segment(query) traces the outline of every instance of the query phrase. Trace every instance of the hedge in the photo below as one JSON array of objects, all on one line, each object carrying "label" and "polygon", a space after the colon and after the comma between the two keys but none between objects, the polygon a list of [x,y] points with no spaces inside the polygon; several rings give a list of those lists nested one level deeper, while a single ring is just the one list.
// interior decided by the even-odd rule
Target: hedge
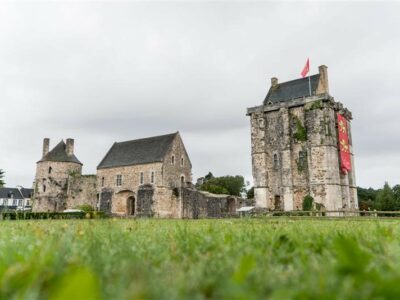
[{"label": "hedge", "polygon": [[92,219],[105,218],[106,214],[103,212],[94,211],[88,212],[30,212],[18,212],[12,211],[14,212],[6,212],[0,213],[0,220],[16,220],[39,219],[83,219],[87,218],[88,219]]}]

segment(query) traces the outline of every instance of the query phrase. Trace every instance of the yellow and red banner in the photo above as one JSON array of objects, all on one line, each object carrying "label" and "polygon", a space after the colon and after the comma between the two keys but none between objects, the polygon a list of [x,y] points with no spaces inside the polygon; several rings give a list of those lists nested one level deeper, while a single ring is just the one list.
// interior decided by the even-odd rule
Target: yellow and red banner
[{"label": "yellow and red banner", "polygon": [[341,169],[344,174],[347,174],[351,169],[351,158],[348,134],[347,120],[339,113],[337,114],[338,124],[338,128],[339,148],[341,165]]}]

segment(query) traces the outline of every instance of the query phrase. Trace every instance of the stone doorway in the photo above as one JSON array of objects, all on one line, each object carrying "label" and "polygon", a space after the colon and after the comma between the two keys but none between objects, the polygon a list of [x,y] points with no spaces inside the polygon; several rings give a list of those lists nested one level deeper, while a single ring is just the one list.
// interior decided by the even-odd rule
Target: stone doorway
[{"label": "stone doorway", "polygon": [[127,215],[135,215],[135,198],[136,197],[132,196],[127,199]]},{"label": "stone doorway", "polygon": [[228,209],[228,213],[230,213],[231,214],[236,212],[236,203],[235,198],[228,198],[227,201]]},{"label": "stone doorway", "polygon": [[282,210],[282,206],[281,199],[280,195],[275,195],[274,200],[274,210]]}]

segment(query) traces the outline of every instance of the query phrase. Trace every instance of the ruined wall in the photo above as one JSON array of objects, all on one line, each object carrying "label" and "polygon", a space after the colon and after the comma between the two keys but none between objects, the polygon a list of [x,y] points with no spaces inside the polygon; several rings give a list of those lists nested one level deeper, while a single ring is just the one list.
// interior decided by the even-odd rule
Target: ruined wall
[{"label": "ruined wall", "polygon": [[153,208],[155,217],[166,218],[182,218],[182,201],[179,195],[179,188],[158,187],[154,193],[154,199]]},{"label": "ruined wall", "polygon": [[82,205],[90,205],[94,209],[96,209],[97,203],[97,193],[96,186],[97,180],[96,175],[74,175],[68,177],[67,198],[67,208],[75,208]]},{"label": "ruined wall", "polygon": [[235,214],[236,210],[238,207],[238,199],[235,197],[224,195],[218,195],[196,190],[191,188],[182,188],[180,190],[182,201],[182,218],[198,219],[199,218],[218,218],[226,216],[230,214]]},{"label": "ruined wall", "polygon": [[43,211],[63,211],[67,206],[67,200],[68,178],[70,174],[80,175],[82,168],[80,164],[68,162],[60,162],[44,161],[42,162],[38,162],[36,172],[34,187],[34,197],[32,206],[32,210],[36,212]]},{"label": "ruined wall", "polygon": [[139,188],[137,196],[137,205],[136,203],[137,210],[136,215],[139,217],[153,217],[155,213],[154,206],[154,195],[155,197],[154,187],[150,185],[144,185]]}]

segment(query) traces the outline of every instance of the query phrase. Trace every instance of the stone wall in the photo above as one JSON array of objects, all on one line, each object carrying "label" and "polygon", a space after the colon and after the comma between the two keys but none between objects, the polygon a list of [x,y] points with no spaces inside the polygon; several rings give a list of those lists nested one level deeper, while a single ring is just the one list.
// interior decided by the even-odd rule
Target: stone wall
[{"label": "stone wall", "polygon": [[181,194],[182,202],[182,217],[185,218],[195,219],[202,218],[218,218],[227,216],[230,214],[235,214],[238,207],[239,209],[239,201],[237,197],[230,196],[224,195],[218,195],[196,190],[191,188],[184,188],[180,190]]},{"label": "stone wall", "polygon": [[63,211],[67,206],[68,177],[72,174],[80,175],[82,167],[80,164],[68,162],[59,162],[46,161],[42,162],[38,162],[37,167],[34,186],[34,194],[32,208],[33,211]]},{"label": "stone wall", "polygon": [[[192,166],[189,158],[179,134],[178,134],[173,141],[172,146],[167,153],[163,165],[163,186],[177,187],[181,187],[181,177],[183,176],[184,180],[184,184],[187,182],[192,182],[192,173],[191,175]],[[183,160],[183,165],[182,162],[182,158]],[[174,157],[174,159],[171,158]]]},{"label": "stone wall", "polygon": [[[143,177],[144,181],[143,184],[151,184],[151,172],[154,172],[154,186],[158,186],[163,184],[163,166],[161,162],[160,162],[146,164],[120,167],[101,169],[97,169],[97,189],[99,193],[104,189],[112,189],[116,194],[120,191],[126,190],[130,190],[136,193],[140,185],[140,173],[143,172]],[[117,186],[117,175],[122,175],[122,184],[119,186]]]},{"label": "stone wall", "polygon": [[136,208],[137,206],[137,211],[136,215],[139,217],[153,217],[155,212],[154,205],[155,200],[154,199],[155,194],[153,185],[144,185],[139,188],[137,196],[137,201]]},{"label": "stone wall", "polygon": [[75,208],[82,205],[89,205],[96,209],[97,203],[97,193],[96,186],[97,180],[96,175],[76,175],[68,177],[67,200],[67,208]]}]

